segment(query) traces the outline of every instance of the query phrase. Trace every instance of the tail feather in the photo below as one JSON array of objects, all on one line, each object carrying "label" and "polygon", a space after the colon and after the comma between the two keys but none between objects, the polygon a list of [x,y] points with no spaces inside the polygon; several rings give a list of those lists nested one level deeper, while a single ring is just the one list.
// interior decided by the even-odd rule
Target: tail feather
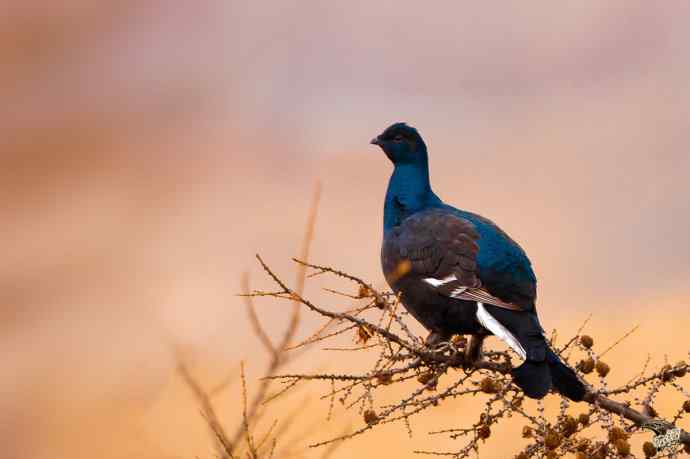
[{"label": "tail feather", "polygon": [[554,388],[562,395],[576,402],[582,401],[586,392],[586,388],[573,369],[564,364],[561,360],[551,349],[547,349],[546,358],[549,367]]},{"label": "tail feather", "polygon": [[545,361],[534,361],[526,360],[523,364],[511,371],[514,381],[529,398],[541,399],[547,394],[551,387],[551,376],[549,366]]},{"label": "tail feather", "polygon": [[[524,350],[526,359],[524,363],[512,371],[514,381],[528,397],[540,399],[544,397],[552,387],[564,396],[574,401],[581,401],[584,397],[586,390],[585,386],[574,371],[566,365],[562,361],[550,348],[544,337],[542,328],[535,312],[519,313],[487,304],[485,308],[487,313],[494,322],[499,323],[501,329],[506,330],[508,335],[519,342],[519,348]],[[497,333],[492,327],[487,327],[495,334],[501,337],[501,333]]]},{"label": "tail feather", "polygon": [[560,359],[551,349],[547,348],[546,353],[546,359],[542,361],[527,360],[511,372],[514,382],[522,389],[526,396],[537,399],[543,398],[552,387],[562,395],[576,402],[582,401],[586,392],[586,387],[571,368],[564,364]]}]

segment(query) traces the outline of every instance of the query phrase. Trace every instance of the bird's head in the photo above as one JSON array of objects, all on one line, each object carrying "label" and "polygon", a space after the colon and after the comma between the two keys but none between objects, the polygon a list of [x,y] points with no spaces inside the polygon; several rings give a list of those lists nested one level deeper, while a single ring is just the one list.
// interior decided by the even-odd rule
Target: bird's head
[{"label": "bird's head", "polygon": [[422,138],[416,129],[404,123],[400,122],[392,125],[382,132],[383,133],[371,140],[371,144],[377,145],[384,151],[386,155],[395,165],[404,164],[426,164],[428,160],[426,146]]}]

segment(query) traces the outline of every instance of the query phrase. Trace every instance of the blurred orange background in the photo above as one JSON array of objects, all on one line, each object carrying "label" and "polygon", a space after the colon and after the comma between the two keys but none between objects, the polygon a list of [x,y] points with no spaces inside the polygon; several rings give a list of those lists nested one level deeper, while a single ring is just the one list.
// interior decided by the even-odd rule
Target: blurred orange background
[{"label": "blurred orange background", "polygon": [[[543,325],[569,337],[589,314],[593,314],[592,331],[602,349],[639,322],[641,329],[610,355],[630,363],[613,370],[612,379],[624,381],[632,377],[650,352],[655,363],[687,357],[690,290],[690,54],[689,3],[680,1],[534,2],[356,2],[124,1],[9,1],[0,6],[0,255],[0,354],[3,367],[0,383],[0,449],[4,458],[170,458],[213,457],[212,442],[191,396],[176,376],[172,344],[190,352],[203,380],[211,385],[246,359],[250,381],[261,373],[265,360],[238,298],[240,272],[249,270],[256,285],[268,286],[252,256],[259,251],[278,271],[292,275],[291,257],[297,255],[315,180],[325,186],[311,259],[382,283],[378,260],[384,191],[391,165],[368,140],[394,121],[406,121],[419,128],[429,144],[434,190],[450,203],[491,217],[526,247],[539,278],[539,304]],[[476,411],[461,401],[427,415],[411,440],[403,427],[390,427],[345,444],[334,457],[411,457],[414,449],[452,450],[458,442],[425,436],[430,429],[474,423]],[[284,305],[262,302],[260,312],[270,332],[281,333],[287,314]],[[238,418],[237,396],[232,394],[218,400],[219,411],[230,427]],[[294,365],[301,372],[323,367],[333,356],[317,350]],[[300,421],[307,425],[324,418],[327,405],[314,398]],[[483,450],[480,457],[506,457],[518,448],[504,444]],[[309,435],[294,446],[311,458],[320,453],[303,449],[326,433]],[[306,315],[300,334],[307,335],[319,320]],[[338,432],[347,421],[337,417],[331,429]],[[350,356],[335,365],[347,372]]]}]

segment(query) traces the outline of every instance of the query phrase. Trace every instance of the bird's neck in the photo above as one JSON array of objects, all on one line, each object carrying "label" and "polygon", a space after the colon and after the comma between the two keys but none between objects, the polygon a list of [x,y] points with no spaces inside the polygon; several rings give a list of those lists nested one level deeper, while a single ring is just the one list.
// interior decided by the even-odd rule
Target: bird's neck
[{"label": "bird's neck", "polygon": [[422,164],[406,164],[396,165],[389,182],[384,209],[384,233],[398,225],[406,218],[419,211],[442,205],[442,201],[432,191],[430,184],[428,163]]}]

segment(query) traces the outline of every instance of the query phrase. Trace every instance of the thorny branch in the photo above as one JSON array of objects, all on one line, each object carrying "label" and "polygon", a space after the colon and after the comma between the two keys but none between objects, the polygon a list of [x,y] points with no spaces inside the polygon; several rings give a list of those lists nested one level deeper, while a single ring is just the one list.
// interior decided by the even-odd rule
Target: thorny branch
[{"label": "thorny branch", "polygon": [[[301,303],[294,299],[287,326],[279,342],[275,344],[264,329],[256,312],[249,285],[249,276],[245,273],[241,279],[241,287],[249,320],[255,334],[269,355],[269,361],[254,395],[249,399],[243,362],[240,366],[242,405],[241,421],[231,437],[227,432],[220,420],[211,398],[228,387],[233,378],[228,378],[210,390],[204,390],[201,385],[192,375],[178,354],[178,371],[186,385],[190,388],[201,408],[202,414],[215,438],[219,456],[225,459],[233,459],[246,456],[250,459],[269,458],[273,457],[276,451],[277,441],[290,425],[289,420],[277,427],[277,422],[273,423],[261,440],[256,441],[251,427],[256,424],[263,415],[262,406],[283,393],[289,386],[269,397],[268,393],[271,386],[271,377],[288,363],[295,358],[295,354],[288,354],[287,350],[291,348],[300,322]],[[300,253],[300,259],[308,260],[314,233],[318,207],[321,194],[321,186],[317,182],[310,210]],[[298,265],[295,290],[299,296],[303,290],[307,276],[307,266]],[[288,457],[293,453],[288,446],[280,452],[281,457]],[[335,450],[336,446],[325,451],[322,458],[329,457]]]},{"label": "thorny branch", "polygon": [[[314,270],[310,276],[329,274],[351,281],[359,288],[356,296],[327,289],[331,293],[362,299],[365,305],[350,311],[338,312],[319,306],[302,295],[303,283],[293,290],[257,255],[259,263],[278,288],[275,292],[254,291],[248,297],[270,297],[290,300],[325,318],[327,326],[338,331],[324,335],[325,325],[302,344],[320,342],[354,329],[361,345],[353,351],[378,349],[379,355],[370,371],[363,374],[303,374],[267,375],[264,381],[280,380],[290,389],[301,382],[319,380],[329,383],[330,391],[323,397],[333,401],[336,397],[347,408],[357,407],[365,423],[353,432],[310,445],[314,447],[329,445],[364,433],[382,424],[402,421],[410,433],[410,418],[446,400],[485,393],[489,398],[477,421],[471,427],[434,432],[468,440],[460,450],[452,452],[416,452],[426,454],[465,458],[479,451],[480,443],[488,439],[493,425],[508,417],[518,416],[526,422],[522,436],[531,442],[515,456],[520,459],[535,457],[557,458],[572,453],[578,458],[634,457],[629,440],[632,435],[653,428],[661,433],[669,431],[690,411],[690,394],[678,383],[690,370],[690,365],[682,361],[673,366],[666,365],[655,373],[645,376],[646,365],[641,374],[625,385],[613,388],[608,386],[606,378],[611,368],[600,358],[636,330],[630,331],[601,354],[593,350],[594,339],[581,333],[585,325],[558,352],[568,363],[576,352],[582,356],[574,367],[584,381],[586,375],[598,375],[598,387],[589,383],[584,402],[589,409],[576,417],[570,413],[571,402],[563,398],[557,419],[547,420],[541,402],[536,414],[528,413],[523,404],[524,396],[509,376],[516,356],[510,350],[487,352],[480,361],[465,361],[466,338],[460,335],[439,344],[426,343],[412,334],[405,325],[405,313],[395,295],[378,291],[362,279],[335,269],[294,259],[299,265]],[[660,390],[675,388],[686,400],[669,423],[659,418],[652,405]],[[422,384],[396,404],[375,407],[376,394],[386,386],[416,381]],[[658,452],[651,442],[645,443],[641,457],[674,457],[683,450],[690,453],[690,435],[681,429],[679,445]],[[592,425],[605,428],[607,434],[602,440],[592,436]],[[617,401],[609,397],[628,395],[629,400]],[[444,375],[449,375],[445,386],[439,382]],[[450,376],[455,371],[461,371],[461,376]]]}]

